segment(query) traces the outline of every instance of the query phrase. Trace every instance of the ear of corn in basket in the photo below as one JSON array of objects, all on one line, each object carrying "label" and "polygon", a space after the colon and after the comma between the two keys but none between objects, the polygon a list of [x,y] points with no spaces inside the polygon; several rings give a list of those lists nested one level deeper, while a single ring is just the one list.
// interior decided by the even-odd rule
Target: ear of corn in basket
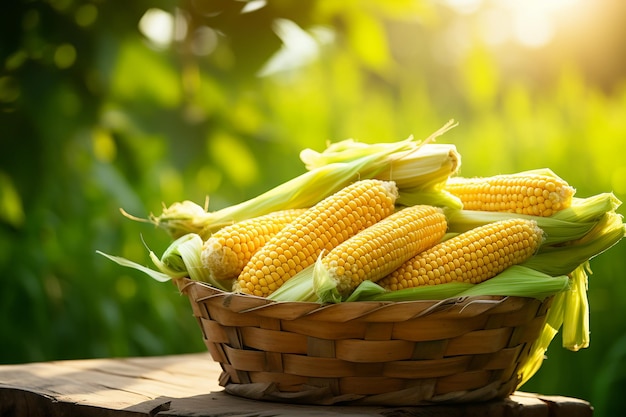
[{"label": "ear of corn in basket", "polygon": [[[367,151],[351,152],[327,161],[323,158],[308,171],[277,186],[266,192],[246,201],[214,211],[209,211],[207,203],[202,207],[190,201],[176,202],[169,206],[164,206],[161,215],[150,215],[148,219],[142,219],[121,211],[125,216],[134,220],[152,223],[164,229],[174,238],[190,233],[197,233],[205,240],[214,232],[232,223],[286,209],[310,207],[356,180],[374,178],[386,180],[405,181],[411,188],[420,187],[430,190],[430,184],[444,184],[448,177],[456,173],[460,165],[460,157],[454,145],[445,145],[440,149],[419,153],[420,148],[455,126],[451,121],[422,142],[410,137],[402,141],[367,147]],[[459,204],[456,200],[448,196],[447,201],[451,204]],[[424,194],[424,198],[437,198],[430,192]]]},{"label": "ear of corn in basket", "polygon": [[488,224],[471,230],[444,241],[408,260],[398,268],[378,282],[383,288],[395,290],[426,285],[433,285],[452,282],[467,282],[476,284],[493,277],[510,266],[524,262],[537,252],[543,238],[543,232],[533,220],[517,219],[509,219]]},{"label": "ear of corn in basket", "polygon": [[569,184],[547,169],[542,172],[529,172],[506,175],[498,175],[490,177],[479,177],[473,178],[453,177],[448,180],[445,186],[445,190],[458,197],[461,201],[465,209],[486,211],[505,212],[537,216],[549,216],[570,206],[575,190]]},{"label": "ear of corn in basket", "polygon": [[313,287],[321,302],[339,302],[347,298],[356,287],[365,280],[376,281],[390,273],[410,258],[439,242],[444,235],[447,227],[445,217],[441,209],[432,206],[420,205],[402,209],[371,226],[337,246],[324,256],[318,259],[313,270]]},{"label": "ear of corn in basket", "polygon": [[203,267],[217,280],[231,280],[237,277],[252,257],[267,241],[300,215],[304,213],[307,209],[293,209],[289,210],[283,210],[265,215],[241,221],[225,227],[212,234],[202,245],[201,259]]},{"label": "ear of corn in basket", "polygon": [[397,188],[394,182],[369,179],[355,182],[323,200],[307,210],[270,239],[261,249],[254,254],[237,279],[233,291],[262,296],[266,296],[275,291],[288,280],[314,262],[323,251],[328,251],[362,230],[378,222],[393,213],[397,196]]}]

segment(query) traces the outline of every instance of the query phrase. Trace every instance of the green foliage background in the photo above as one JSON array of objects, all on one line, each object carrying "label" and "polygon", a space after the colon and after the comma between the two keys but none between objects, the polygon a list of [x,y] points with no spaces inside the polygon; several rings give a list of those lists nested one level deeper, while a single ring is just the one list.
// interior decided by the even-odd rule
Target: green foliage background
[{"label": "green foliage background", "polygon": [[[212,210],[250,198],[304,171],[297,154],[304,146],[322,150],[328,140],[394,141],[408,136],[425,137],[453,117],[460,125],[439,140],[456,144],[463,157],[462,175],[486,175],[549,167],[575,186],[580,197],[613,190],[621,200],[626,200],[626,90],[623,54],[625,3],[608,0],[597,1],[588,20],[603,23],[592,30],[582,26],[542,48],[529,50],[509,45],[498,50],[477,39],[472,15],[457,15],[438,1],[270,1],[258,10],[242,13],[245,1],[221,0],[205,1],[23,0],[4,4],[0,27],[0,141],[0,363],[120,356],[170,354],[205,351],[189,306],[173,286],[155,282],[140,273],[120,267],[94,253],[97,249],[150,265],[146,246],[160,254],[171,241],[163,230],[122,217],[119,207],[139,217],[160,213],[163,205],[187,199],[202,204],[208,194]],[[555,338],[543,367],[523,389],[591,400],[597,415],[615,415],[626,386],[626,246],[622,243],[592,261],[590,288],[592,347],[576,353],[566,351]],[[281,18],[296,24],[316,40],[318,55],[263,77],[258,73],[283,45],[274,29]],[[148,8],[160,8],[187,20],[187,35],[166,47],[154,45],[138,30],[138,23]],[[463,54],[445,48],[445,29],[455,22],[465,22]],[[204,43],[191,35],[203,27]]]}]

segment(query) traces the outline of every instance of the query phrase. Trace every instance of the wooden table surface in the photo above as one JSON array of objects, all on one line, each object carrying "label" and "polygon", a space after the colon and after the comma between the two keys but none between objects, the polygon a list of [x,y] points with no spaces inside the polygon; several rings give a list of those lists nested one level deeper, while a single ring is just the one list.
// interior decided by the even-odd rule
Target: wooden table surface
[{"label": "wooden table surface", "polygon": [[517,392],[506,400],[476,404],[409,407],[308,406],[255,401],[227,394],[218,384],[220,366],[206,353],[173,356],[61,361],[12,365],[0,365],[0,416],[87,416],[91,417],[110,416],[196,416],[245,416],[249,417],[278,416],[384,416],[388,417],[411,416],[479,416],[568,417],[591,416],[594,412],[589,403],[574,398],[546,396]]}]

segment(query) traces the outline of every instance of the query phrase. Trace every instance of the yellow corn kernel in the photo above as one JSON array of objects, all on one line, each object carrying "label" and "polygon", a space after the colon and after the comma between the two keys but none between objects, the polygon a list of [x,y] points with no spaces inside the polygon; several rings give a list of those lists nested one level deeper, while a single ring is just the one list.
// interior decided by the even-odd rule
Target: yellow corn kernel
[{"label": "yellow corn kernel", "polygon": [[466,210],[495,211],[546,217],[570,206],[575,190],[563,180],[555,176],[536,174],[514,174],[488,177],[470,178],[454,177],[449,179],[444,189],[458,197]]},{"label": "yellow corn kernel", "polygon": [[212,234],[210,238],[205,241],[202,248],[201,259],[203,267],[207,269],[214,279],[225,280],[236,278],[241,272],[254,253],[264,245],[267,241],[298,216],[304,213],[306,209],[293,209],[289,210],[283,210],[246,220],[241,221],[225,227]]},{"label": "yellow corn kernel", "polygon": [[543,239],[543,232],[534,220],[516,219],[508,219],[481,226],[444,241],[412,258],[390,274],[377,282],[385,289],[396,290],[426,285],[433,285],[452,282],[479,283],[493,277],[510,266],[522,263],[536,253]]},{"label": "yellow corn kernel", "polygon": [[317,266],[316,273],[328,274],[328,278],[332,280],[340,298],[345,299],[362,281],[369,280],[375,282],[389,274],[409,259],[440,242],[445,234],[447,227],[446,217],[441,209],[433,206],[425,205],[418,205],[404,208],[357,234],[336,247],[320,260],[322,271]]},{"label": "yellow corn kernel", "polygon": [[315,262],[322,251],[329,252],[337,245],[364,229],[374,224],[393,213],[398,191],[394,182],[369,179],[355,182],[319,202],[286,226],[257,251],[246,265],[233,286],[233,291],[262,296],[269,295],[297,273]]}]

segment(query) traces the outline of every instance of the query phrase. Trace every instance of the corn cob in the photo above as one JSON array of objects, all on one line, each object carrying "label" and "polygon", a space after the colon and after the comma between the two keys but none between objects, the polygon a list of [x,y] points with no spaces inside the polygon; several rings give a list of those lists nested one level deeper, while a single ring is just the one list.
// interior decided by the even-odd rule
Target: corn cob
[{"label": "corn cob", "polygon": [[379,281],[379,285],[386,289],[392,290],[453,282],[467,282],[475,284],[491,278],[510,266],[521,263],[528,259],[538,250],[543,238],[543,233],[534,220],[516,219],[509,219],[488,224],[471,230],[444,241],[412,258],[390,274]]},{"label": "corn cob", "polygon": [[201,255],[202,264],[216,280],[226,280],[236,278],[255,252],[284,227],[298,216],[304,213],[306,209],[293,209],[289,210],[283,210],[235,223],[225,227],[214,233],[203,244]]},{"label": "corn cob", "polygon": [[269,295],[297,273],[313,263],[323,251],[328,252],[339,244],[360,231],[378,222],[392,213],[398,191],[394,182],[369,179],[355,182],[316,204],[285,227],[256,252],[240,274],[233,287],[233,291],[262,296]]},{"label": "corn cob", "polygon": [[442,209],[426,205],[408,207],[398,211],[340,244],[318,261],[314,269],[314,285],[317,294],[322,302],[338,302],[346,298],[362,281],[369,280],[375,282],[392,272],[410,258],[440,242],[446,232],[447,224]]},{"label": "corn cob", "polygon": [[446,185],[445,190],[458,197],[463,204],[464,209],[471,210],[506,212],[546,217],[570,206],[575,190],[563,180],[556,176],[537,174],[513,174],[511,175],[500,175],[491,177],[471,178],[454,177],[449,179]]}]

